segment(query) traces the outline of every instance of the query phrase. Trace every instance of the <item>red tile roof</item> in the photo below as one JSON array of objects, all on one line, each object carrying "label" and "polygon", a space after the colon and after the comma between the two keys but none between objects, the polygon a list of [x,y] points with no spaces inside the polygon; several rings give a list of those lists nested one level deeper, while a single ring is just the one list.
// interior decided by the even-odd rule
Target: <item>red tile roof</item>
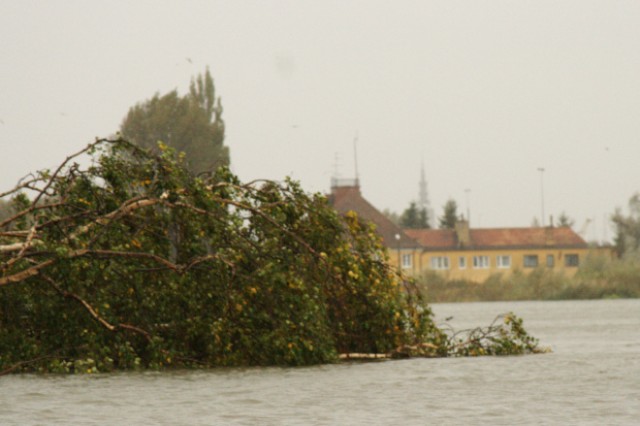
[{"label": "red tile roof", "polygon": [[[471,249],[478,250],[530,248],[587,248],[587,243],[569,227],[502,228],[469,229],[470,244],[462,248],[455,230],[445,229],[402,229],[396,225],[367,201],[361,194],[359,185],[353,185],[334,186],[331,193],[328,197],[330,203],[341,215],[353,210],[361,218],[371,222],[376,226],[376,231],[383,239],[384,244],[389,248],[422,248],[429,251]],[[400,235],[400,240],[396,240],[395,235]]]},{"label": "red tile roof", "polygon": [[[546,248],[550,247],[565,248],[587,248],[587,243],[569,227],[538,227],[534,228],[504,228],[482,229],[469,229],[471,243],[467,249]],[[457,236],[454,230],[441,230],[420,229],[416,230],[405,230],[406,234],[417,241],[427,250],[443,250],[460,249]]]},{"label": "red tile roof", "polygon": [[[361,195],[359,186],[355,185],[351,186],[339,186],[333,187],[331,193],[328,197],[330,203],[339,213],[345,214],[352,210],[361,218],[371,222],[376,226],[376,232],[382,237],[384,245],[390,248],[419,248],[420,246],[416,241],[406,235],[404,231],[374,207]],[[400,235],[400,240],[396,239],[395,235]]]},{"label": "red tile roof", "polygon": [[446,230],[434,229],[406,229],[405,232],[408,236],[416,240],[419,244],[425,248],[440,249],[444,249],[457,248],[458,244],[456,235],[454,230],[444,229]]}]

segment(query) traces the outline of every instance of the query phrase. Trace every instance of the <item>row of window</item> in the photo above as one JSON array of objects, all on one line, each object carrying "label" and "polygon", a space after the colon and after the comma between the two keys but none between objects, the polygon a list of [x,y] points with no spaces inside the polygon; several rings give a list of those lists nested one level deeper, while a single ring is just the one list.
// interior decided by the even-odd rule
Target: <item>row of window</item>
[{"label": "row of window", "polygon": [[[430,260],[430,268],[436,270],[446,270],[450,269],[450,260],[448,256],[433,256]],[[478,255],[472,257],[472,265],[473,269],[488,269],[491,267],[489,255]],[[512,259],[510,255],[497,255],[495,263],[496,267],[500,269],[506,269],[511,268],[512,263]],[[539,266],[539,255],[525,255],[523,259],[523,266],[526,268],[534,268]],[[567,267],[577,267],[579,264],[579,258],[578,254],[566,254],[564,257],[564,265]],[[467,269],[467,257],[462,256],[458,258],[458,269]],[[546,256],[546,266],[551,268],[555,266],[555,256],[550,254]],[[411,267],[411,255],[403,255],[403,268]]]}]

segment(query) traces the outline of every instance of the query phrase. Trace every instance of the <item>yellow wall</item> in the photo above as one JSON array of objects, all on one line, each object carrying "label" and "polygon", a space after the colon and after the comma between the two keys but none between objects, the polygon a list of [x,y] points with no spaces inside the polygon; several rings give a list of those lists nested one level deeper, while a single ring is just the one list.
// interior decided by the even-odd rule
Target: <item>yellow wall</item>
[{"label": "yellow wall", "polygon": [[[525,267],[524,263],[525,256],[538,256],[538,267],[546,268],[572,276],[577,272],[578,266],[566,265],[566,255],[577,255],[579,264],[587,258],[588,249],[549,249],[515,250],[489,250],[467,251],[463,250],[416,252],[413,258],[413,268],[404,271],[416,274],[429,270],[433,270],[449,279],[462,279],[479,282],[483,281],[493,274],[499,273],[508,274],[516,270],[527,272],[533,271],[536,267]],[[432,261],[434,257],[448,258],[448,268],[438,269],[432,269]],[[473,260],[474,256],[485,256],[489,259],[487,267],[474,266]],[[499,266],[497,256],[508,256],[510,261],[508,266]],[[397,266],[398,252],[391,249],[390,254],[393,264]],[[547,256],[551,256],[553,260],[553,266],[547,266]],[[461,267],[460,262],[461,256],[466,262],[466,267]],[[411,251],[405,250],[402,254],[409,254]],[[441,266],[446,266],[441,260]]]},{"label": "yellow wall", "polygon": [[409,265],[405,263],[403,266],[402,271],[411,275],[418,275],[421,271],[421,249],[401,249],[398,253],[398,249],[388,249],[390,266],[396,269],[398,268],[398,265],[403,263],[403,258],[410,258]]}]

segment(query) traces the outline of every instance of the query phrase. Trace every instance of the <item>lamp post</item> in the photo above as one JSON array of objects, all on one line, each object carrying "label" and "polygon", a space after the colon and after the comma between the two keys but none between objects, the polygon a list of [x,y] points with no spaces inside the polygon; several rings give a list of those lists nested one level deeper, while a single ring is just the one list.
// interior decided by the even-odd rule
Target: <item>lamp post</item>
[{"label": "lamp post", "polygon": [[544,202],[544,182],[543,177],[545,169],[546,168],[540,167],[537,169],[540,173],[540,181],[541,203],[541,224],[543,228],[545,225]]},{"label": "lamp post", "polygon": [[397,232],[394,236],[397,246],[397,258],[398,268],[398,272],[401,272],[401,260],[400,247],[400,243],[401,235],[398,233]]}]

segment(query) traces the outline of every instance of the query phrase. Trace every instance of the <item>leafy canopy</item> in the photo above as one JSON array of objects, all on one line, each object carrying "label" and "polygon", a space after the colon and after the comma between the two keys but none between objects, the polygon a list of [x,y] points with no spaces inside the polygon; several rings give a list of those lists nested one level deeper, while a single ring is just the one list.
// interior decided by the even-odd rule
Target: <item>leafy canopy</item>
[{"label": "leafy canopy", "polygon": [[615,236],[614,241],[617,252],[619,256],[630,256],[637,255],[640,248],[640,193],[635,193],[630,198],[628,204],[628,214],[624,214],[620,208],[617,208],[611,219],[615,228]]},{"label": "leafy canopy", "polygon": [[[93,165],[86,170],[77,165],[73,156],[55,173],[44,171],[26,187],[14,189],[12,203],[17,214],[0,224],[0,255],[2,262],[0,291],[0,368],[27,360],[50,359],[39,368],[67,371],[87,367],[104,370],[141,367],[243,365],[299,365],[333,361],[341,353],[388,353],[398,346],[431,340],[439,352],[445,337],[430,321],[430,312],[407,282],[404,286],[386,262],[386,254],[373,228],[360,222],[354,214],[342,219],[328,204],[325,196],[305,194],[294,181],[242,183],[224,168],[211,178],[197,178],[185,170],[167,146],[160,156],[151,155],[124,141],[99,141],[85,151],[94,155]],[[36,188],[36,200],[26,197],[24,190]]]},{"label": "leafy canopy", "polygon": [[155,154],[159,154],[158,142],[162,142],[179,153],[184,151],[186,167],[193,173],[213,172],[219,167],[229,165],[229,149],[224,144],[225,126],[221,116],[223,111],[220,98],[216,98],[213,80],[208,69],[204,75],[199,75],[191,81],[189,94],[180,97],[176,90],[163,95],[156,94],[153,98],[132,107],[122,123],[120,131],[123,137],[143,148],[152,150]]},{"label": "leafy canopy", "polygon": [[[264,181],[243,184],[224,167],[212,177],[197,177],[187,171],[172,149],[161,144],[161,155],[155,155],[123,140],[100,140],[64,161],[56,171],[43,171],[0,197],[12,197],[10,215],[0,222],[0,375],[8,371],[94,372],[118,369],[266,365],[303,365],[335,361],[341,354],[392,354],[396,356],[432,356],[522,353],[536,350],[512,321],[464,339],[440,331],[415,284],[397,275],[387,264],[387,254],[372,226],[360,221],[354,213],[341,218],[321,194],[307,194],[293,181],[279,183]],[[88,154],[92,160],[90,167],[81,168],[78,158]]]}]

